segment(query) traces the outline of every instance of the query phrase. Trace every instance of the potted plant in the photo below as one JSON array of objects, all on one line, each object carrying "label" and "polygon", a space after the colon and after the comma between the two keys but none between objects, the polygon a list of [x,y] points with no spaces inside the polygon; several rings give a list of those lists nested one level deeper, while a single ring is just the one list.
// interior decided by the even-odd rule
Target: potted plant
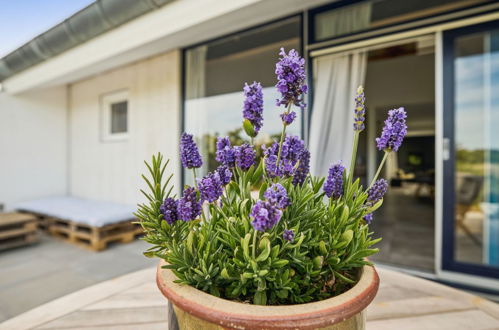
[{"label": "potted plant", "polygon": [[137,214],[146,233],[145,240],[153,245],[145,254],[162,259],[157,271],[157,282],[160,289],[173,305],[181,329],[316,329],[364,329],[365,309],[375,296],[380,281],[375,270],[366,257],[379,251],[373,247],[380,239],[373,239],[369,227],[373,212],[381,206],[388,182],[378,177],[387,155],[398,150],[406,133],[405,112],[403,108],[391,110],[376,146],[386,153],[370,185],[365,189],[352,175],[355,162],[358,137],[364,128],[365,101],[363,88],[359,87],[355,99],[352,159],[348,170],[340,163],[332,165],[326,178],[313,176],[309,172],[310,154],[301,138],[286,135],[286,129],[297,117],[293,107],[304,108],[304,96],[307,91],[304,61],[294,49],[287,53],[281,48],[280,59],[276,65],[277,89],[282,94],[276,105],[286,107],[281,116],[283,126],[280,140],[267,147],[263,146],[263,157],[257,162],[253,141],[263,124],[262,88],[259,83],[244,86],[243,127],[251,142],[235,146],[227,138],[218,137],[216,159],[220,166],[202,178],[196,178],[196,171],[203,163],[192,135],[182,134],[180,145],[180,157],[183,167],[194,171],[195,186],[186,186],[180,198],[172,194],[171,175],[165,176],[167,163],[159,153],[148,165],[149,177],[143,176],[151,191],[144,193],[149,202],[140,205]]}]

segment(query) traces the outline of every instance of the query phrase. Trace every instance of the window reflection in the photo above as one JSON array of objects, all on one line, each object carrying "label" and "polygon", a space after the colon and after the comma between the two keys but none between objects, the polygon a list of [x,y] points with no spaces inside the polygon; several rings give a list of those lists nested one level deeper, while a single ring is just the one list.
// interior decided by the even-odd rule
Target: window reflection
[{"label": "window reflection", "polygon": [[[300,50],[300,17],[295,17],[190,49],[185,52],[185,85],[184,124],[185,131],[194,134],[205,163],[198,175],[203,175],[217,167],[215,159],[216,136],[230,136],[232,143],[241,143],[248,138],[241,130],[243,98],[243,84],[255,81],[262,82],[264,98],[264,125],[255,142],[257,146],[271,142],[272,137],[277,137],[280,133],[282,126],[275,103],[278,95],[274,87],[276,80],[274,73],[280,47]],[[294,125],[289,126],[288,134],[300,135],[301,130],[300,123],[301,119],[299,116]],[[187,170],[184,177],[186,184],[192,184],[192,174]]]},{"label": "window reflection", "polygon": [[499,266],[499,133],[497,129],[499,125],[499,59],[499,31],[494,31],[464,36],[456,39],[454,67],[455,71],[455,129],[456,149],[455,172],[456,184],[455,253],[457,261],[472,263]]}]

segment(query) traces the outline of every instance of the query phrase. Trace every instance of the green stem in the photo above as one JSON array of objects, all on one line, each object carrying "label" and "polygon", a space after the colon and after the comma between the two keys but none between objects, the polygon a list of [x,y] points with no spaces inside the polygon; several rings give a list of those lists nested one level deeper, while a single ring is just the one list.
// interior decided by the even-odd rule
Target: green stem
[{"label": "green stem", "polygon": [[[193,172],[193,176],[194,176],[193,180],[194,180],[195,187],[199,192],[199,188],[196,179],[196,169],[194,168],[192,168]],[[207,221],[204,210],[203,204],[201,204],[201,215],[203,219],[204,222],[207,223]]]},{"label": "green stem", "polygon": [[351,185],[353,177],[353,173],[355,169],[356,156],[357,152],[358,144],[358,140],[360,132],[359,131],[355,131],[354,136],[354,138],[352,150],[352,155],[348,177],[347,184],[350,185]]},{"label": "green stem", "polygon": [[214,206],[218,211],[219,212],[221,213],[223,217],[227,220],[230,218],[223,212],[222,207],[219,206],[215,203],[213,204]]},{"label": "green stem", "polygon": [[[283,128],[281,134],[278,153],[276,165],[279,166],[280,159],[282,150],[282,146],[285,136],[286,129],[287,125],[283,122]],[[289,113],[292,104],[290,103],[285,113]]]},{"label": "green stem", "polygon": [[253,259],[256,259],[256,244],[257,234],[257,230],[254,229],[253,239],[252,252]]},{"label": "green stem", "polygon": [[368,189],[370,189],[373,185],[377,179],[383,167],[389,153],[389,151],[385,151],[385,153],[379,166],[376,173],[373,178],[370,184]]},{"label": "green stem", "polygon": [[194,184],[197,190],[199,191],[198,185],[196,179],[197,175],[196,174],[196,170],[197,169],[193,168],[192,167],[193,175]]}]

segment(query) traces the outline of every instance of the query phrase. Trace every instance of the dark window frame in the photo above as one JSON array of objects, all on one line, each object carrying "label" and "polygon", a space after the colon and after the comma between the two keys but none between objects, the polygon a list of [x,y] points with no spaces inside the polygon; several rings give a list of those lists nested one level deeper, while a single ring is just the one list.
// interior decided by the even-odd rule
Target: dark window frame
[{"label": "dark window frame", "polygon": [[499,267],[463,262],[455,259],[455,153],[455,143],[454,80],[455,76],[454,67],[454,41],[458,37],[474,33],[484,32],[493,29],[499,29],[499,20],[488,22],[447,31],[443,32],[443,99],[444,103],[443,112],[443,137],[449,141],[449,155],[448,160],[444,160],[443,165],[443,197],[442,250],[441,266],[442,270],[493,278],[499,278]]},{"label": "dark window frame", "polygon": [[[408,31],[443,23],[480,15],[484,14],[484,12],[469,14],[465,14],[466,10],[494,4],[494,0],[487,0],[483,3],[473,4],[452,10],[422,17],[408,20],[402,22],[384,25],[379,27],[328,38],[321,40],[315,40],[315,28],[314,24],[316,15],[327,11],[340,8],[359,3],[371,1],[372,0],[340,0],[335,2],[322,6],[311,9],[308,12],[309,19],[308,24],[308,33],[307,37],[309,41],[309,50],[314,50],[331,47],[332,45],[336,46],[362,40]],[[459,12],[464,12],[463,16],[458,18],[444,19],[438,22],[424,23],[424,20]],[[420,20],[422,24],[415,27],[404,27],[405,24],[418,22]],[[379,31],[375,36],[366,36],[365,33],[370,33]],[[354,36],[354,39],[343,42],[340,40]],[[384,31],[398,26],[401,28],[393,31]]]}]

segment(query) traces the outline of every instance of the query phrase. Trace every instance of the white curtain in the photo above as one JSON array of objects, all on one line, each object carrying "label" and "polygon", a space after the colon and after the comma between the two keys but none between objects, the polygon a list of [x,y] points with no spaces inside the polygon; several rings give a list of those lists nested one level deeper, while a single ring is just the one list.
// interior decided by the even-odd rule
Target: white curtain
[{"label": "white curtain", "polygon": [[363,2],[318,14],[315,21],[315,30],[316,38],[320,40],[364,30],[369,29],[371,24],[372,2]]},{"label": "white curtain", "polygon": [[319,57],[314,60],[314,93],[313,106],[309,137],[309,146],[311,154],[311,170],[314,175],[326,175],[328,169],[332,163],[339,161],[348,168],[350,162],[353,139],[353,128],[354,102],[357,86],[364,84],[367,62],[367,53],[362,51],[352,53],[338,55],[336,54]]},{"label": "white curtain", "polygon": [[[202,143],[202,138],[206,131],[206,126],[208,122],[208,113],[206,103],[206,62],[207,46],[203,45],[186,51],[185,64],[185,71],[186,84],[185,89],[186,93],[185,110],[185,131],[194,135],[198,143],[202,156],[207,155],[206,144]],[[191,175],[191,171],[187,171],[185,177],[186,183],[193,184]],[[199,175],[205,175],[207,166],[205,161],[202,168],[198,171]]]}]

